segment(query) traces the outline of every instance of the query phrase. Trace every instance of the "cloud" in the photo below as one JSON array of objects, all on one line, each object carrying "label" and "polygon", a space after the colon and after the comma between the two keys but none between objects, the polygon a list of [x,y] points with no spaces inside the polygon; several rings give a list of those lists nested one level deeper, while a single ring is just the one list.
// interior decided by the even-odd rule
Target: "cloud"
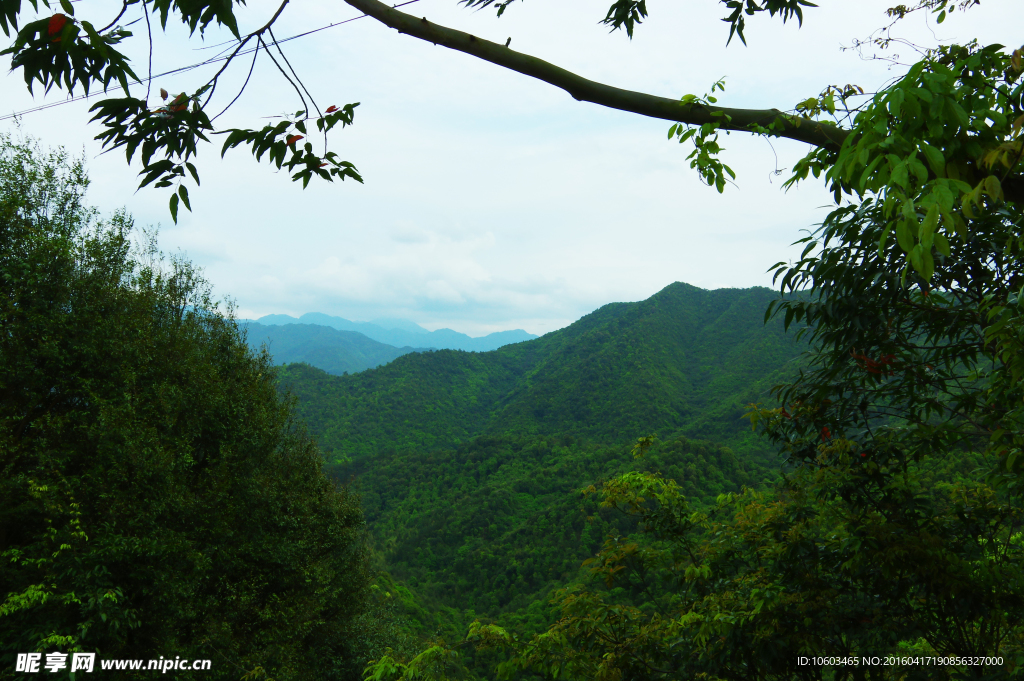
[{"label": "cloud", "polygon": [[401,221],[390,230],[390,236],[393,241],[403,244],[416,244],[429,242],[430,238],[430,233],[419,227],[406,221]]},{"label": "cloud", "polygon": [[[357,165],[367,183],[311,183],[307,191],[240,148],[220,159],[217,144],[199,149],[200,188],[190,190],[194,213],[181,212],[179,226],[170,226],[167,190],[136,190],[138,166],[127,168],[121,153],[99,155],[96,126],[87,126],[89,101],[62,106],[24,117],[24,130],[50,143],[85,150],[93,178],[90,197],[105,213],[125,205],[141,225],[162,223],[161,244],[166,251],[185,250],[221,294],[237,299],[241,316],[319,311],[362,320],[388,316],[470,332],[522,327],[537,334],[568,323],[604,304],[644,299],[676,280],[706,287],[770,285],[769,265],[799,255],[789,244],[822,219],[829,196],[820,180],[783,194],[784,173],[808,148],[792,142],[723,134],[724,159],[739,175],[723,196],[701,184],[686,158],[689,148],[665,140],[669,123],[579,102],[553,86],[397,33],[364,18],[285,44],[290,60],[322,105],[358,102],[354,126],[332,132],[331,148]],[[721,3],[649,2],[650,16],[631,40],[598,24],[604,9],[585,0],[513,4],[499,22],[491,11],[468,12],[453,0],[420,0],[415,14],[501,42],[601,82],[665,96],[704,93],[720,76],[727,76],[722,103],[733,106],[788,108],[832,83],[858,83],[869,90],[899,73],[839,48],[883,24],[889,0],[826,4],[806,11],[804,28],[756,16],[747,30],[749,46],[726,45]],[[217,125],[259,128],[273,115],[298,108],[289,88],[271,63],[260,61],[250,87]],[[989,0],[942,26],[943,33],[1012,45],[1024,17],[1020,0]],[[357,15],[343,2],[289,5],[276,32],[281,38]],[[160,72],[206,56],[184,40],[185,29],[169,22],[170,36],[157,35],[154,69]],[[56,90],[43,101],[29,98],[17,73],[0,80],[0,102],[9,111],[64,97]],[[176,92],[195,88],[212,72],[202,69],[161,78],[155,85]],[[279,5],[256,0],[241,11],[243,22],[256,27]],[[247,69],[239,69],[218,86],[226,102],[238,91]],[[908,22],[906,35],[921,45],[934,42],[926,25]],[[99,0],[80,12],[116,15],[120,2]],[[133,47],[136,67],[149,58],[144,39]],[[226,38],[211,29],[208,45]]]}]

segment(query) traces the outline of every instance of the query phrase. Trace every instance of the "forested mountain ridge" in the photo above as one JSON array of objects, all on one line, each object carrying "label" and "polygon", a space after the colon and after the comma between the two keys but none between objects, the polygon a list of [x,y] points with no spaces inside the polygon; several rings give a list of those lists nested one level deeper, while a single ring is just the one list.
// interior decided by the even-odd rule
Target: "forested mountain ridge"
[{"label": "forested mountain ridge", "polygon": [[454,445],[485,433],[522,435],[566,434],[598,442],[622,442],[650,432],[713,439],[736,447],[753,446],[740,420],[746,403],[767,399],[767,391],[803,351],[777,320],[763,324],[764,309],[778,294],[763,288],[707,291],[677,282],[643,302],[608,304],[567,327],[537,339],[478,354],[448,350],[406,355],[385,366],[353,376],[333,377],[307,366],[289,365],[280,371],[281,384],[297,396],[299,412],[319,439],[329,461],[369,455],[384,449],[432,449]]},{"label": "forested mountain ridge", "polygon": [[[371,536],[387,570],[416,593],[395,587],[419,636],[458,635],[479,615],[528,631],[540,631],[551,622],[548,602],[552,588],[578,578],[579,563],[596,552],[608,531],[633,531],[615,515],[582,500],[577,490],[631,470],[659,470],[676,477],[682,490],[698,504],[710,504],[719,493],[767,485],[775,476],[775,463],[741,418],[749,402],[768,400],[767,391],[794,367],[804,348],[775,321],[764,325],[764,311],[777,294],[767,289],[704,290],[677,282],[643,302],[608,304],[566,328],[485,354],[443,350],[402,355],[387,365],[348,376],[333,376],[302,363],[279,368],[279,384],[297,398],[296,410],[317,438],[334,476],[354,484],[362,498]],[[642,463],[631,459],[630,443],[655,432],[662,440]]]},{"label": "forested mountain ridge", "polygon": [[421,347],[396,347],[375,341],[357,331],[343,331],[325,326],[310,324],[265,325],[250,321],[238,323],[246,332],[246,341],[257,353],[265,343],[276,364],[302,362],[316,367],[334,375],[359,372],[385,364],[402,355],[425,350]]}]

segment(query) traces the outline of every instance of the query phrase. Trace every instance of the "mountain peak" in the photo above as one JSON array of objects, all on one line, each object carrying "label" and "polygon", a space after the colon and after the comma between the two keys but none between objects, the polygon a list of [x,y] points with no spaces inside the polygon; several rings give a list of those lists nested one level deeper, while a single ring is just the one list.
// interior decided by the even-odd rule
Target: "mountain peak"
[{"label": "mountain peak", "polygon": [[314,383],[287,380],[299,398],[300,411],[313,404],[332,404],[335,427],[318,433],[326,449],[353,455],[370,455],[382,448],[447,446],[486,433],[570,434],[579,437],[618,441],[652,433],[663,435],[681,432],[690,437],[709,438],[738,447],[753,447],[749,425],[743,425],[744,404],[770,399],[769,391],[794,366],[790,361],[802,354],[804,346],[786,333],[779,318],[764,323],[764,310],[779,295],[766,288],[705,290],[684,284],[673,284],[643,302],[608,304],[569,326],[528,342],[505,346],[493,353],[470,354],[443,352],[404,355],[387,365],[355,376]]}]

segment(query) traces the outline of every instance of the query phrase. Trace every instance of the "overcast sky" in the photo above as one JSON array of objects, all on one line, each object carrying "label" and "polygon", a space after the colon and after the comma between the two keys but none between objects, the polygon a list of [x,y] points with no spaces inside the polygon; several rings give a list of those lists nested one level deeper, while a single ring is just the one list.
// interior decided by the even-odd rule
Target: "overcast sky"
[{"label": "overcast sky", "polygon": [[[219,141],[200,150],[201,188],[190,187],[194,213],[182,212],[175,227],[167,211],[168,190],[135,190],[138,167],[128,168],[121,153],[99,155],[96,124],[87,125],[89,101],[67,104],[22,117],[22,132],[86,155],[92,176],[91,201],[105,212],[126,206],[140,225],[159,225],[162,249],[183,252],[205,271],[218,296],[235,299],[240,317],[318,311],[355,320],[403,316],[431,329],[446,327],[474,335],[518,327],[539,334],[562,327],[606,303],[643,300],[675,280],[710,289],[771,284],[768,267],[799,254],[790,244],[825,215],[830,196],[818,181],[784,193],[785,172],[808,148],[785,140],[771,142],[736,133],[724,138],[725,160],[739,175],[723,196],[702,185],[685,158],[690,149],[665,139],[669,123],[577,102],[561,90],[463,54],[430,45],[363,18],[285,44],[286,54],[322,107],[360,101],[353,127],[332,134],[331,147],[360,169],[366,184],[312,182],[306,191],[240,148],[219,160]],[[820,0],[821,9],[808,8],[803,29],[758,16],[748,26],[746,48],[738,40],[726,48],[725,10],[716,0],[649,0],[650,20],[637,28],[633,41],[598,24],[607,6],[580,0],[532,0],[511,6],[500,20],[492,10],[468,11],[451,0],[421,0],[403,10],[510,46],[600,82],[667,97],[704,93],[719,77],[726,77],[725,106],[788,109],[831,83],[877,88],[901,72],[887,62],[866,60],[846,47],[886,23],[884,11],[895,0]],[[985,0],[982,6],[938,26],[915,16],[898,33],[921,44],[978,39],[1015,46],[1024,17],[1020,0]],[[265,117],[300,108],[299,101],[272,64],[261,58],[249,87],[217,126],[262,127]],[[359,15],[345,3],[293,0],[274,29],[278,39]],[[166,36],[157,36],[153,57],[155,74],[199,61],[213,53],[175,25]],[[0,80],[0,114],[64,99],[62,91],[31,99],[17,71]],[[171,92],[192,91],[214,72],[208,67],[153,82]],[[121,3],[85,0],[76,4],[77,16],[104,26]],[[255,0],[239,10],[242,29],[262,26],[279,3]],[[249,68],[241,61],[220,89],[225,106]],[[146,45],[141,39],[128,51],[139,74],[146,71]],[[210,31],[206,46],[228,39],[225,32]],[[896,49],[905,63],[913,60],[910,49]],[[144,23],[131,28],[144,37]],[[10,119],[0,129],[16,131]]]}]

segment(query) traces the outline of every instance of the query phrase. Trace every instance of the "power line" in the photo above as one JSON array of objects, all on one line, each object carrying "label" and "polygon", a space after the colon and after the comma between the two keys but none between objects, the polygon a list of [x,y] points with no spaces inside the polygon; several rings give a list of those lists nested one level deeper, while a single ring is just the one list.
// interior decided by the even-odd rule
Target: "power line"
[{"label": "power line", "polygon": [[[92,93],[75,96],[59,102],[53,102],[10,114],[0,115],[0,121],[6,120],[32,113],[90,98],[100,93]],[[174,74],[189,71],[212,64],[227,61],[231,56],[219,56],[198,63],[140,79],[139,84]],[[366,17],[366,13],[362,15],[311,30],[269,43],[273,45],[277,45]],[[250,48],[239,52],[233,56],[237,57],[253,53],[260,48]],[[420,0],[407,0],[392,7],[396,8],[415,3]],[[114,91],[123,89],[121,85],[116,85],[105,90],[104,94]]]}]

